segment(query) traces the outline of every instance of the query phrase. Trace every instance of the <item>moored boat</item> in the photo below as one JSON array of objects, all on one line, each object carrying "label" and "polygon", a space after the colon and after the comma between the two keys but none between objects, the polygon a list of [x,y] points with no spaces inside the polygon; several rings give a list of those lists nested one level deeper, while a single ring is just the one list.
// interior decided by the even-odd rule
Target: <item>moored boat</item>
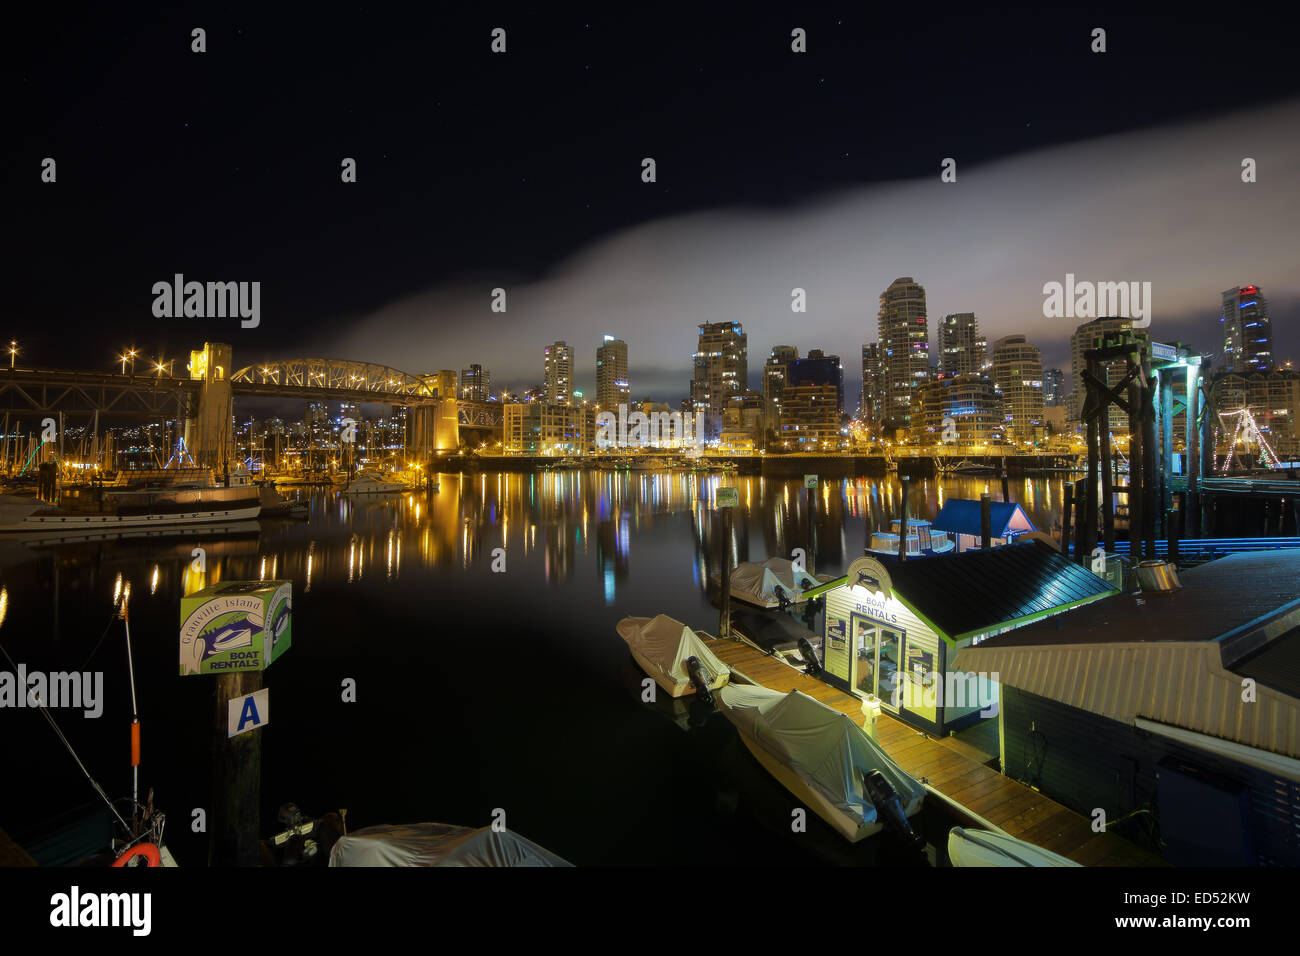
[{"label": "moored boat", "polygon": [[994,466],[987,464],[963,459],[955,465],[950,466],[946,473],[957,475],[988,475],[995,474],[997,470]]},{"label": "moored boat", "polygon": [[615,628],[627,644],[634,658],[647,675],[674,698],[699,693],[706,698],[728,683],[730,669],[718,659],[692,628],[666,615],[661,614],[653,618],[626,617]]},{"label": "moored boat", "polygon": [[920,811],[925,799],[926,787],[908,774],[848,716],[794,689],[786,695],[762,686],[732,683],[718,691],[720,710],[735,726],[743,743],[760,764],[799,801],[850,842],[856,843],[889,826],[916,841],[907,819]]},{"label": "moored boat", "polygon": [[88,531],[125,531],[222,522],[229,523],[255,519],[261,510],[260,499],[257,487],[242,488],[220,488],[154,489],[124,492],[104,490],[102,495],[89,494],[66,498],[58,508],[34,498],[0,496],[0,534],[16,534],[34,538],[63,536]]},{"label": "moored boat", "polygon": [[1080,867],[1079,863],[1030,843],[1005,834],[982,829],[953,827],[949,834],[948,847],[949,860],[954,867]]},{"label": "moored boat", "polygon": [[440,823],[420,823],[368,827],[340,837],[330,850],[329,867],[569,867],[573,865],[552,852],[509,830],[495,830],[490,826],[477,829]]},{"label": "moored boat", "polygon": [[[743,562],[731,571],[730,592],[732,597],[749,604],[768,609],[782,608],[803,603],[805,599],[802,593],[832,579],[820,580],[802,569],[797,569],[791,560],[772,556],[761,563]],[[711,576],[715,586],[721,586],[720,572]]]},{"label": "moored boat", "polygon": [[395,494],[406,490],[405,485],[396,481],[388,481],[370,473],[362,473],[345,487],[341,494],[348,496],[361,496]]}]

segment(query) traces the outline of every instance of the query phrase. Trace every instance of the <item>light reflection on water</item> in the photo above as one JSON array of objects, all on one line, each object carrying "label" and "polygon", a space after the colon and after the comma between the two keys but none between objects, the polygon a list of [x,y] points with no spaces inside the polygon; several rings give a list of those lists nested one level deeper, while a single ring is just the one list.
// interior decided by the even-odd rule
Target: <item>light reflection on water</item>
[{"label": "light reflection on water", "polygon": [[[521,564],[552,588],[563,588],[589,566],[599,580],[601,599],[611,607],[629,590],[632,557],[649,532],[680,523],[690,531],[672,547],[677,559],[692,563],[691,581],[701,591],[721,556],[722,522],[713,504],[719,486],[738,487],[742,506],[734,510],[730,548],[734,561],[759,560],[809,546],[808,499],[800,481],[667,473],[592,472],[440,475],[440,491],[427,497],[422,492],[372,500],[350,499],[328,491],[310,496],[310,522],[264,521],[258,536],[196,541],[207,551],[207,574],[194,573],[187,545],[145,545],[155,559],[148,576],[149,592],[182,593],[228,579],[292,578],[305,593],[384,580],[395,585],[414,572],[490,573],[494,549],[503,548],[510,572]],[[822,480],[817,495],[817,568],[826,571],[841,570],[861,551],[871,529],[885,529],[901,507],[901,487],[896,475],[881,479]],[[988,486],[1000,501],[1000,483],[982,478],[944,477],[910,482],[908,516],[932,519],[949,496],[977,498]],[[1060,523],[1063,480],[1053,478],[1011,480],[1009,491],[1042,531]],[[657,545],[654,560],[666,556]]]},{"label": "light reflection on water", "polygon": [[[128,779],[119,744],[128,719],[119,631],[106,630],[116,577],[133,585],[132,625],[146,744],[147,779],[181,818],[208,799],[210,690],[200,677],[177,678],[176,641],[180,596],[224,580],[290,578],[295,596],[293,647],[266,675],[277,702],[263,773],[263,822],[269,824],[280,801],[294,800],[310,812],[350,805],[365,824],[433,819],[474,823],[508,792],[512,806],[531,813],[523,833],[583,862],[671,862],[674,833],[693,832],[705,846],[719,823],[695,782],[670,778],[727,736],[726,728],[688,746],[675,728],[660,729],[618,677],[628,654],[613,629],[621,616],[665,613],[712,631],[718,620],[704,593],[724,547],[724,519],[713,506],[719,486],[740,490],[728,542],[734,561],[759,560],[809,546],[809,510],[802,481],[676,473],[592,472],[440,475],[440,492],[360,501],[319,490],[309,497],[310,521],[266,520],[244,536],[179,538],[49,546],[29,551],[10,541],[0,545],[0,640],[15,659],[49,670],[103,666],[110,695],[103,721],[68,722],[69,733],[116,796]],[[816,494],[817,571],[840,572],[899,508],[900,485],[894,475],[884,479],[823,480]],[[24,711],[2,715],[22,731],[7,740],[17,765],[42,768],[41,786],[0,789],[0,811],[8,821],[61,809],[85,797],[85,782],[37,716]],[[599,770],[572,768],[621,794],[618,802],[577,804],[551,781],[551,761],[589,752],[600,754]],[[947,497],[979,497],[985,478],[946,478],[910,482],[908,514],[931,519]],[[1011,480],[1009,491],[1041,529],[1060,515],[1063,480]],[[358,677],[364,705],[340,709],[336,689],[341,676]],[[505,742],[533,772],[490,758]],[[192,860],[204,852],[180,827],[174,839]],[[412,752],[436,756],[432,770],[413,769]],[[504,547],[505,574],[493,573],[493,551]],[[573,784],[583,792],[596,785],[584,777]]]}]

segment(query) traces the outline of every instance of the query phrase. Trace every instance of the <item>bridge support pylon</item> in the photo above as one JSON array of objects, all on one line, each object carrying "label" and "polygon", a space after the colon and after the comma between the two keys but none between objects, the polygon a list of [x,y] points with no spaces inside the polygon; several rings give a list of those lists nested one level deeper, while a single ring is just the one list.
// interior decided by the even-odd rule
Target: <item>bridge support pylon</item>
[{"label": "bridge support pylon", "polygon": [[432,453],[454,454],[459,448],[459,424],[456,398],[444,398],[430,405],[412,407],[408,414],[407,451],[414,459],[422,461]]},{"label": "bridge support pylon", "polygon": [[197,402],[191,406],[185,425],[185,437],[186,445],[197,464],[220,471],[233,466],[233,397],[230,377],[232,372],[232,346],[222,343],[205,343],[202,350],[192,351],[189,367],[191,378],[201,382]]}]

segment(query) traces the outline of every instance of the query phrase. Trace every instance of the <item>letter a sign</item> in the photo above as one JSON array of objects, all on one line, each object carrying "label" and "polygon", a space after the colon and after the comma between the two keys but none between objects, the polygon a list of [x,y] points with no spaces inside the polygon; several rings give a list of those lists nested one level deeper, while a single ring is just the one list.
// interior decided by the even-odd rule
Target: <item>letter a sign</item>
[{"label": "letter a sign", "polygon": [[228,700],[228,738],[252,731],[269,724],[269,689],[265,688],[243,697]]}]

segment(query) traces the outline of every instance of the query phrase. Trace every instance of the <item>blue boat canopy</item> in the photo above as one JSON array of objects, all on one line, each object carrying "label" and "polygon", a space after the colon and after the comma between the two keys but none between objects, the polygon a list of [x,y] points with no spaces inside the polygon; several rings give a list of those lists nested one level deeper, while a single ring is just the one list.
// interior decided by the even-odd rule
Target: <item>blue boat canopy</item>
[{"label": "blue boat canopy", "polygon": [[[980,500],[950,498],[944,504],[932,523],[934,529],[956,534],[971,535],[977,537],[981,536],[980,515]],[[991,537],[996,538],[1012,538],[1036,530],[1033,524],[1019,504],[1012,502],[991,502]]]}]

